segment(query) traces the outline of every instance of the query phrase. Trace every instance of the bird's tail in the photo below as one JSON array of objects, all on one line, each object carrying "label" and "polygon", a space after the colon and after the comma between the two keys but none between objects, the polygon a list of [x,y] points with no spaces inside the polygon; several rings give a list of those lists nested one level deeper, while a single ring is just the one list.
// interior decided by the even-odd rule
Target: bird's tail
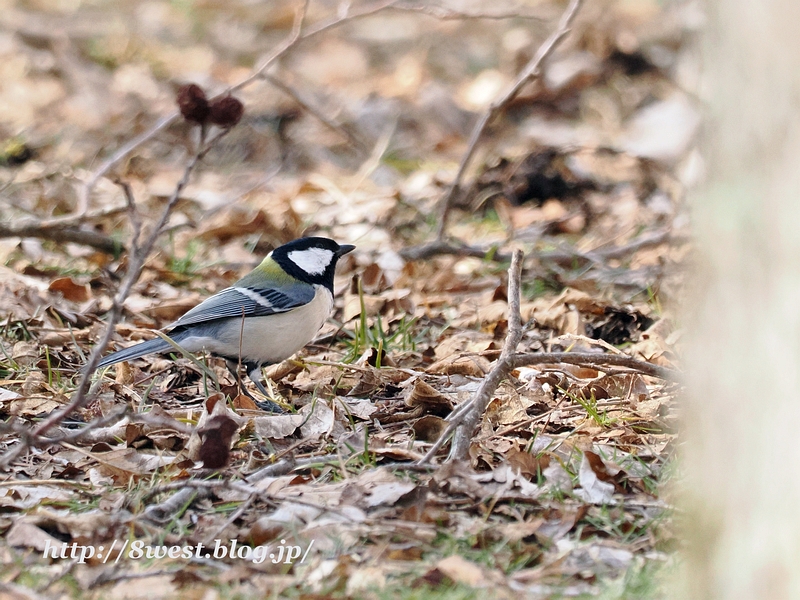
[{"label": "bird's tail", "polygon": [[158,353],[165,352],[173,348],[171,345],[161,338],[154,338],[154,339],[146,341],[110,354],[105,357],[98,363],[97,368],[101,368],[121,362],[131,360],[152,353]]}]

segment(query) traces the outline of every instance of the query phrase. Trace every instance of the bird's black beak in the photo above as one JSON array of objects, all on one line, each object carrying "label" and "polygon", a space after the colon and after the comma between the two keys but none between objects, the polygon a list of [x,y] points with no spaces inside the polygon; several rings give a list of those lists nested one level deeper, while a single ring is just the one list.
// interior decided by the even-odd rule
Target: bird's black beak
[{"label": "bird's black beak", "polygon": [[339,248],[336,252],[336,254],[337,258],[342,256],[350,252],[355,249],[356,246],[348,244],[344,244],[339,246]]}]

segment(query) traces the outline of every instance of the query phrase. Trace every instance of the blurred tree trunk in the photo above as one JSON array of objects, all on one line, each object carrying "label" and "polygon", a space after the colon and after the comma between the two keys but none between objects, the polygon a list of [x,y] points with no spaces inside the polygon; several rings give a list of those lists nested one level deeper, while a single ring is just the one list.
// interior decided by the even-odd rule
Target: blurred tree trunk
[{"label": "blurred tree trunk", "polygon": [[686,526],[690,544],[685,556],[686,586],[676,598],[767,599],[800,598],[800,32],[800,3],[796,0],[707,0],[709,22],[705,42],[705,96],[710,100],[706,144],[708,186],[696,195],[694,212],[699,244],[698,286],[685,323],[691,338],[686,362],[688,396],[685,405]]}]

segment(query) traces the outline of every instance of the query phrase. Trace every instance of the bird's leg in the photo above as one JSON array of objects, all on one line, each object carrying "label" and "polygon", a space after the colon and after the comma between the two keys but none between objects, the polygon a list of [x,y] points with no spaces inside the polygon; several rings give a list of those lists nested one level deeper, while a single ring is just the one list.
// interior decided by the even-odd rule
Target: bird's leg
[{"label": "bird's leg", "polygon": [[[266,398],[270,398],[270,394],[261,381],[261,365],[257,363],[245,363],[245,368],[248,376],[258,389]],[[259,401],[254,399],[257,405],[264,411],[282,413],[285,411],[280,406],[270,400]]]},{"label": "bird's leg", "polygon": [[[262,401],[257,399],[247,390],[239,374],[238,363],[229,359],[225,359],[226,366],[233,377],[242,393],[249,397],[259,408],[267,412],[272,412],[283,413],[284,411],[276,404],[269,400]],[[269,393],[260,381],[258,377],[260,370],[260,366],[248,362],[245,366],[249,377],[255,384],[261,393],[269,398]]]},{"label": "bird's leg", "polygon": [[227,368],[229,372],[233,377],[238,387],[240,392],[252,398],[252,395],[248,392],[243,383],[239,374],[238,366],[237,362],[230,359],[225,359],[225,363]]}]

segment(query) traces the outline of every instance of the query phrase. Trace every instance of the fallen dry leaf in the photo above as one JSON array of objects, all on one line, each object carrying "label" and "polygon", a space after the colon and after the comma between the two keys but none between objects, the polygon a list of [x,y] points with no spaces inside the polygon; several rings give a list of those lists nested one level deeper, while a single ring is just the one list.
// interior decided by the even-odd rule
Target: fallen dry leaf
[{"label": "fallen dry leaf", "polygon": [[572,491],[575,495],[588,503],[595,504],[607,504],[612,501],[615,488],[614,484],[608,481],[610,477],[602,461],[599,456],[589,451],[584,451],[578,475],[579,482],[581,487]]},{"label": "fallen dry leaf", "polygon": [[73,302],[86,302],[91,296],[91,287],[87,284],[80,284],[70,277],[62,277],[53,280],[50,284],[48,290],[58,292],[66,299]]}]

